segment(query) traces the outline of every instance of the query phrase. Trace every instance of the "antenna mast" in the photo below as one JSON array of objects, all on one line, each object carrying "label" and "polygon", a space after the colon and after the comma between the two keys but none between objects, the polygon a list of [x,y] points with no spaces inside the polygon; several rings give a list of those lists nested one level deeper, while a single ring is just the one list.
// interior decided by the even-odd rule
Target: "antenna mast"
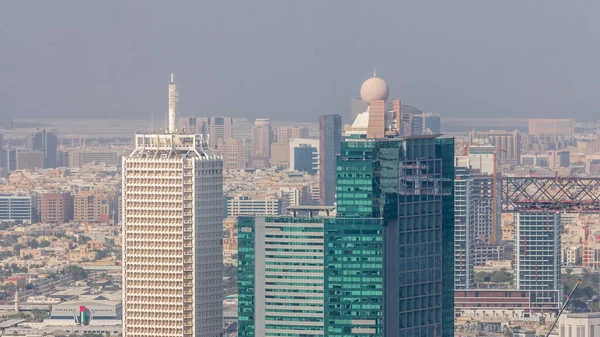
[{"label": "antenna mast", "polygon": [[168,133],[176,133],[176,114],[178,98],[179,98],[178,93],[177,87],[174,83],[174,75],[175,74],[171,73],[171,80],[169,86],[169,98],[168,121]]}]

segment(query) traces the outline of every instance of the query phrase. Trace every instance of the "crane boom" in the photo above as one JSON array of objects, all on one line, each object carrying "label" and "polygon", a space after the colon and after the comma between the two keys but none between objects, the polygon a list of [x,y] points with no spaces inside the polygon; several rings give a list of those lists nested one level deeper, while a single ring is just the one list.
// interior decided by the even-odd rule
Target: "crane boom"
[{"label": "crane boom", "polygon": [[549,337],[554,328],[558,322],[559,319],[564,310],[568,304],[573,294],[582,282],[583,281],[579,280],[567,298],[564,305],[563,306],[560,310],[555,320],[551,326],[546,336],[547,337]]}]

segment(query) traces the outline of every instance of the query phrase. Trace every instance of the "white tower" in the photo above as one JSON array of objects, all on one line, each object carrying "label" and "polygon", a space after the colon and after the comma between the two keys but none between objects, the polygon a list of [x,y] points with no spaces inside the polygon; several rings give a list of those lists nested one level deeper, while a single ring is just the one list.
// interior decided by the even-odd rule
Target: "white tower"
[{"label": "white tower", "polygon": [[176,120],[177,118],[176,113],[177,109],[177,105],[179,98],[177,86],[174,82],[174,75],[172,72],[169,87],[169,93],[168,122],[168,133],[172,134],[176,132]]},{"label": "white tower", "polygon": [[222,185],[222,159],[206,152],[206,140],[200,135],[175,134],[176,88],[172,83],[169,87],[169,131],[164,134],[136,134],[135,139],[135,150],[123,160],[122,204],[123,218],[123,331],[124,337],[211,337],[222,336]]}]

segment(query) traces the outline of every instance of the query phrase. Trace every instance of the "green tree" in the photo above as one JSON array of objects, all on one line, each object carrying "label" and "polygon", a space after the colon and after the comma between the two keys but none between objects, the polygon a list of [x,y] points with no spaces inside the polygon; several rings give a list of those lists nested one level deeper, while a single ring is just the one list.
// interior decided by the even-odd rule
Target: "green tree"
[{"label": "green tree", "polygon": [[31,239],[30,241],[29,239],[28,246],[33,249],[37,249],[39,246],[39,244],[37,240],[35,239]]},{"label": "green tree", "polygon": [[41,248],[44,248],[49,246],[52,244],[49,241],[45,240],[41,240],[39,244],[40,249]]},{"label": "green tree", "polygon": [[15,255],[19,256],[20,254],[21,249],[23,249],[27,247],[22,244],[18,244],[14,246],[13,249],[15,253]]},{"label": "green tree", "polygon": [[86,244],[87,242],[91,240],[91,238],[87,236],[83,235],[79,235],[77,239],[77,242],[80,244]]},{"label": "green tree", "polygon": [[475,274],[475,283],[479,284],[483,283],[491,281],[490,280],[490,274],[486,272],[479,272]]},{"label": "green tree", "polygon": [[70,266],[70,272],[72,276],[75,281],[84,280],[88,277],[87,273],[86,272],[83,268],[76,266]]}]

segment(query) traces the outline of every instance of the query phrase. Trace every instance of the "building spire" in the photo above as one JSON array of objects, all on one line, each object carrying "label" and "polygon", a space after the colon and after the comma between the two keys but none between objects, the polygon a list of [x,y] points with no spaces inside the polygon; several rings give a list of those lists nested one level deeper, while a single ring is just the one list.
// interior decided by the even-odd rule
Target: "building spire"
[{"label": "building spire", "polygon": [[373,77],[376,77],[376,68],[377,67],[373,66]]}]

